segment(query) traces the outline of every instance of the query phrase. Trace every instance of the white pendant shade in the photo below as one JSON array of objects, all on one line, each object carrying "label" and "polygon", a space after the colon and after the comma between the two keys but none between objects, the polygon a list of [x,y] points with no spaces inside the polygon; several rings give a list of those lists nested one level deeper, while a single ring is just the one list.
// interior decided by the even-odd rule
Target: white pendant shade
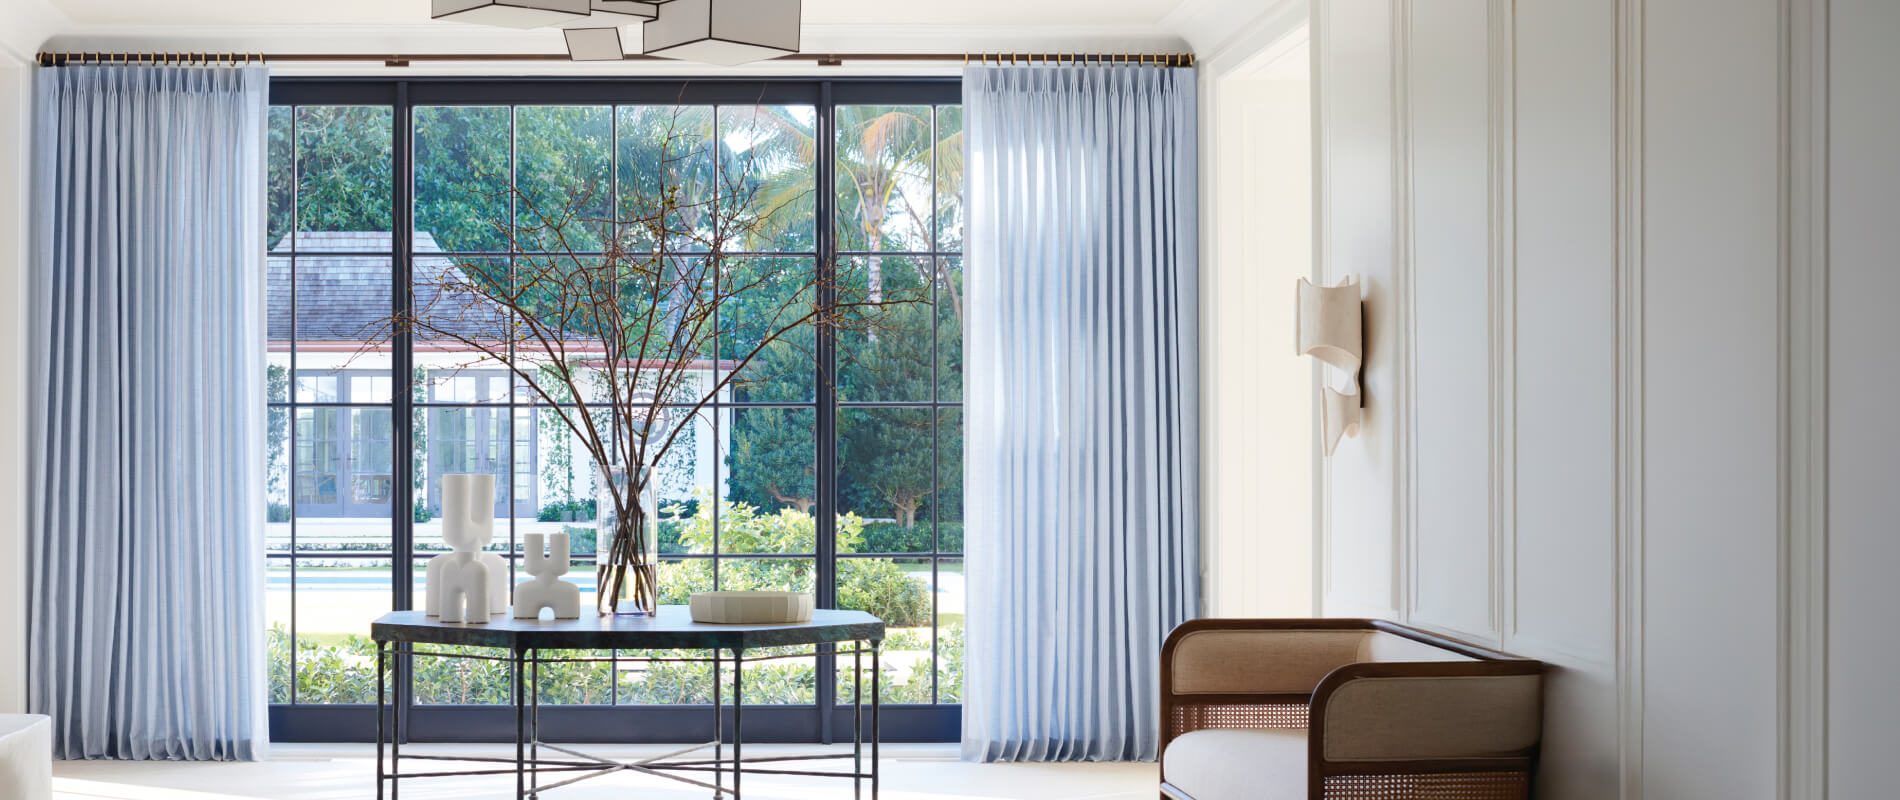
[{"label": "white pendant shade", "polygon": [[604,28],[568,28],[563,31],[565,36],[571,59],[575,61],[619,61],[624,59],[624,50],[620,36],[620,30],[616,27]]},{"label": "white pendant shade", "polygon": [[655,18],[659,14],[658,5],[650,2],[630,0],[591,0],[591,15],[564,20],[553,26],[564,28],[578,27],[599,28],[609,26],[640,24]]},{"label": "white pendant shade", "polygon": [[514,28],[533,28],[559,24],[588,17],[590,11],[589,0],[432,0],[432,18]]},{"label": "white pendant shade", "polygon": [[801,0],[668,0],[662,4],[660,17],[644,24],[644,54],[723,65],[740,65],[799,51]]},{"label": "white pendant shade", "polygon": [[612,14],[638,18],[644,20],[658,17],[660,2],[647,2],[640,0],[592,0],[591,7],[594,14]]}]

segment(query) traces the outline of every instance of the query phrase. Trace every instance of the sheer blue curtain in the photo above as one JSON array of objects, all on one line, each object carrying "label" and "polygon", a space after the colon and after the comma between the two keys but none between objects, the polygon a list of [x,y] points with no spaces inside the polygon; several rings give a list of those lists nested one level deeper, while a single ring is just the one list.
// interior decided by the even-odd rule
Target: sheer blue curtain
[{"label": "sheer blue curtain", "polygon": [[1159,651],[1166,634],[1198,608],[1196,85],[1192,70],[1131,67],[971,68],[964,73],[967,178],[966,497],[968,608],[963,753],[970,760],[1153,760],[1157,756]]},{"label": "sheer blue curtain", "polygon": [[70,67],[38,70],[35,98],[30,363],[29,705],[54,719],[56,756],[63,758],[250,759],[262,757],[267,735],[263,642],[264,414],[264,157],[268,78],[262,68]]}]

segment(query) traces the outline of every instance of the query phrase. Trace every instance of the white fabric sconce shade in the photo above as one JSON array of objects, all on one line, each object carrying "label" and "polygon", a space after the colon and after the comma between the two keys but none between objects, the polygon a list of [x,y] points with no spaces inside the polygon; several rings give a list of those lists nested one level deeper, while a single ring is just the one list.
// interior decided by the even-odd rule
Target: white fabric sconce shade
[{"label": "white fabric sconce shade", "polygon": [[563,30],[571,59],[575,61],[619,61],[624,59],[624,50],[621,42],[619,29],[614,27],[605,28],[568,28]]},{"label": "white fabric sconce shade", "polygon": [[1342,284],[1331,287],[1316,286],[1303,277],[1298,283],[1297,353],[1314,357],[1331,368],[1322,388],[1322,426],[1326,455],[1333,455],[1342,436],[1356,435],[1361,421],[1362,397],[1359,390],[1359,372],[1363,359],[1361,288],[1354,278],[1348,277]]},{"label": "white fabric sconce shade", "polygon": [[589,0],[432,0],[432,18],[436,19],[524,29],[556,25],[588,18],[590,11]]},{"label": "white fabric sconce shade", "polygon": [[644,54],[722,65],[733,66],[798,52],[800,44],[801,0],[666,0],[662,5],[660,16],[644,24]]}]

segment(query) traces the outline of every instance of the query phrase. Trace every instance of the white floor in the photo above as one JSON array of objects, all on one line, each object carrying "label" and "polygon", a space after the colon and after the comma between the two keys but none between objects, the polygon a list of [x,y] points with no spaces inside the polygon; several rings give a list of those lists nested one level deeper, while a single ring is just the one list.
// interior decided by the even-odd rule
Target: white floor
[{"label": "white floor", "polygon": [[[360,800],[374,797],[374,748],[368,745],[278,745],[268,761],[253,763],[116,762],[57,762],[54,771],[54,800],[233,800],[237,798],[279,800]],[[1154,764],[971,764],[958,761],[955,745],[888,745],[883,748],[883,800],[965,800],[969,798],[1013,798],[1049,800],[1149,800],[1156,796],[1157,770]],[[712,791],[651,777],[621,772],[545,793],[546,800],[585,800],[634,797],[662,800],[710,798]],[[513,776],[405,780],[401,796],[410,800],[465,800],[512,797]],[[849,781],[749,774],[745,779],[745,797],[760,800],[810,800],[852,797]],[[403,752],[512,757],[513,746],[472,746],[414,745]],[[651,757],[672,747],[584,747],[588,752],[619,759]],[[748,757],[812,751],[810,747],[748,746]],[[404,761],[404,771],[460,766],[440,762]],[[848,765],[848,760],[820,763]]]}]

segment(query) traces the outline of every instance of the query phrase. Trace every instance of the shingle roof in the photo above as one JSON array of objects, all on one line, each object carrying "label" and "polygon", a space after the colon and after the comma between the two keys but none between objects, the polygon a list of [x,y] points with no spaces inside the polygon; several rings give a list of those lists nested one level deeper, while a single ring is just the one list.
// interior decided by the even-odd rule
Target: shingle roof
[{"label": "shingle roof", "polygon": [[[386,337],[392,312],[391,233],[373,232],[297,232],[294,241],[294,252],[330,254],[296,257],[295,326],[292,322],[291,287],[292,237],[284,237],[271,252],[267,267],[268,337],[274,341],[288,341],[294,333],[299,341],[362,342]],[[498,305],[464,291],[443,292],[441,286],[468,280],[460,266],[449,257],[422,255],[442,252],[430,233],[417,232],[414,243],[414,303],[438,325],[453,333],[492,340],[501,336],[505,311]]]},{"label": "shingle roof", "polygon": [[[270,253],[267,266],[268,338],[274,348],[290,341],[294,331],[300,347],[325,341],[344,348],[372,341],[387,341],[392,309],[391,234],[387,232],[342,232],[297,232],[294,242],[295,253],[324,253],[328,255],[296,255],[296,323],[293,328],[291,301],[292,239],[285,236]],[[427,316],[436,328],[475,340],[503,341],[507,314],[501,306],[466,291],[444,291],[443,287],[467,282],[470,278],[453,257],[426,255],[442,252],[430,233],[417,231],[413,245],[413,301],[418,312]],[[716,362],[695,359],[691,369],[735,369],[737,362],[724,359]],[[416,346],[420,349],[432,338],[452,349],[463,349],[448,337],[418,333]]]}]

